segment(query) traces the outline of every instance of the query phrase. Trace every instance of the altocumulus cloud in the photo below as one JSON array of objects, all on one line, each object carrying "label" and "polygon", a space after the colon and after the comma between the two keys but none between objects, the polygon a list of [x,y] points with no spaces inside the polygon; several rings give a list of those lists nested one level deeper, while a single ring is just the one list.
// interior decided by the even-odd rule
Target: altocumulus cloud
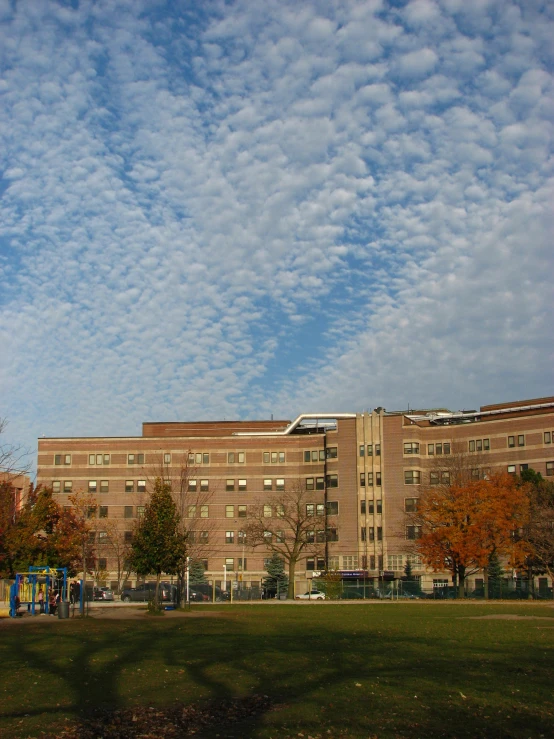
[{"label": "altocumulus cloud", "polygon": [[162,2],[12,2],[0,0],[0,271],[0,350],[1,415],[10,418],[10,436],[33,447],[36,435],[138,433],[141,420],[291,416],[302,410],[447,405],[453,408],[551,393],[552,216],[553,8],[548,3],[463,0],[284,2]]}]

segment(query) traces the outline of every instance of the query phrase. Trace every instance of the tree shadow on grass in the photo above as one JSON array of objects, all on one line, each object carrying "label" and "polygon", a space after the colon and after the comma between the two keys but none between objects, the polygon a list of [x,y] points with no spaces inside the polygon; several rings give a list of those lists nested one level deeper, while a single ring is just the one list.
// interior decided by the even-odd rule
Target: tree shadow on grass
[{"label": "tree shadow on grass", "polygon": [[[214,737],[214,725],[220,737],[297,736],[299,731],[312,736],[389,737],[520,737],[548,735],[552,720],[546,707],[543,713],[534,708],[542,695],[550,695],[550,674],[543,646],[534,647],[512,639],[509,644],[479,643],[464,652],[454,644],[441,646],[438,635],[415,636],[409,633],[379,633],[373,625],[361,624],[353,634],[351,626],[335,621],[291,617],[268,625],[245,618],[222,619],[208,616],[198,620],[105,622],[89,620],[51,625],[46,632],[40,625],[4,633],[11,660],[2,663],[9,670],[14,664],[39,666],[43,682],[32,709],[4,706],[0,711],[5,726],[16,736],[40,733],[36,717],[42,717],[42,732],[62,725],[64,715],[74,719],[74,736],[138,737],[144,722],[133,722],[133,705],[145,711],[167,707],[164,714],[175,722],[184,706],[193,707],[191,719],[196,736]],[[503,699],[498,690],[500,678],[509,694]],[[66,699],[61,708],[55,705],[56,697]],[[17,721],[25,717],[24,732]],[[97,734],[84,733],[96,726]]]}]

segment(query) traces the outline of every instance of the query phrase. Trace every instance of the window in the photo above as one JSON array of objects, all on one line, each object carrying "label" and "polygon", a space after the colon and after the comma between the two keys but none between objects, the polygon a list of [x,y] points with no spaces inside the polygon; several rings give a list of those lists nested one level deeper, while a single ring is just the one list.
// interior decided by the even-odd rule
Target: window
[{"label": "window", "polygon": [[197,488],[197,480],[193,479],[189,479],[191,480],[188,480],[188,491],[191,492],[196,492]]},{"label": "window", "polygon": [[417,510],[417,506],[418,498],[406,498],[405,501],[405,512],[409,513],[410,512],[416,512]]},{"label": "window", "polygon": [[379,499],[377,500],[376,501],[376,513],[378,514],[382,514],[382,501],[383,500]]},{"label": "window", "polygon": [[61,481],[52,481],[52,487],[53,493],[60,493],[61,491]]},{"label": "window", "polygon": [[[278,463],[282,464],[285,463],[285,452],[263,452],[263,461],[265,465],[270,463],[274,464]],[[310,461],[310,458],[306,459],[306,451],[304,454],[304,461]]]},{"label": "window", "polygon": [[192,530],[189,530],[186,534],[188,544],[191,545],[196,543],[196,531]]},{"label": "window", "polygon": [[97,488],[97,482],[95,481],[89,481],[88,484],[88,488],[89,494],[96,494]]},{"label": "window", "polygon": [[365,487],[365,485],[366,477],[364,472],[361,472],[360,475],[360,487]]},{"label": "window", "polygon": [[243,571],[247,569],[247,558],[238,557],[238,569],[239,571]]},{"label": "window", "polygon": [[515,437],[513,436],[508,436],[508,447],[515,447]]},{"label": "window", "polygon": [[480,478],[480,471],[478,468],[475,468],[471,469],[471,479],[475,481],[479,480]]},{"label": "window", "polygon": [[441,474],[441,484],[445,485],[449,485],[450,483],[450,472],[448,471],[442,471]]},{"label": "window", "polygon": [[200,482],[200,488],[201,492],[208,492],[209,490],[209,480],[205,479],[201,479]]},{"label": "window", "polygon": [[338,487],[338,475],[336,474],[328,474],[326,478],[326,484],[328,488],[333,488]]},{"label": "window", "polygon": [[188,505],[187,510],[187,517],[190,518],[195,518],[196,516],[197,510],[197,506],[195,505]]},{"label": "window", "polygon": [[284,543],[285,541],[285,534],[283,530],[277,530],[275,534],[277,543]]},{"label": "window", "polygon": [[381,452],[381,445],[379,444],[375,444],[374,448],[375,450],[375,456],[380,456]]},{"label": "window", "polygon": [[234,516],[234,505],[226,505],[225,508],[225,517],[228,518],[233,518]]},{"label": "window", "polygon": [[399,554],[387,555],[387,565],[389,570],[394,570],[399,571],[403,569],[404,559],[403,555]]},{"label": "window", "polygon": [[228,463],[231,464],[237,463],[242,464],[245,462],[245,452],[228,452]]},{"label": "window", "polygon": [[405,480],[405,484],[408,485],[420,484],[420,470],[405,470],[404,473]]},{"label": "window", "polygon": [[343,569],[348,570],[354,570],[358,568],[358,557],[355,555],[346,555],[342,557]]},{"label": "window", "polygon": [[100,506],[99,509],[99,518],[107,518],[108,516],[108,506]]},{"label": "window", "polygon": [[203,458],[203,454],[201,453],[195,453],[195,463],[199,465],[202,464]]},{"label": "window", "polygon": [[406,556],[406,560],[414,567],[420,568],[422,565],[422,563],[420,555],[412,554],[407,554]]},{"label": "window", "polygon": [[508,475],[509,474],[515,475],[516,473],[516,466],[514,465],[509,465],[507,468]]},{"label": "window", "polygon": [[313,557],[308,557],[306,560],[306,570],[311,571],[315,570],[315,558]]},{"label": "window", "polygon": [[142,518],[144,515],[145,510],[145,506],[137,506],[137,516],[138,518]]},{"label": "window", "polygon": [[125,483],[125,492],[128,493],[133,493],[134,491],[134,480],[126,480]]},{"label": "window", "polygon": [[377,541],[382,541],[382,527],[377,527]]},{"label": "window", "polygon": [[270,479],[264,479],[263,486],[264,491],[271,491],[272,489],[272,480]]},{"label": "window", "polygon": [[62,455],[60,454],[56,454],[54,457],[54,464],[57,465],[61,465],[62,463]]},{"label": "window", "polygon": [[366,513],[366,502],[365,500],[361,500],[360,503],[360,513],[361,515],[365,515]]},{"label": "window", "polygon": [[228,544],[234,544],[234,531],[226,531],[225,534],[225,543]]},{"label": "window", "polygon": [[368,444],[367,447],[367,456],[373,456],[373,446],[372,444]]},{"label": "window", "polygon": [[128,530],[126,531],[124,531],[124,542],[127,543],[131,543],[133,538],[133,532]]},{"label": "window", "polygon": [[439,472],[435,471],[431,471],[430,474],[430,484],[433,485],[438,485],[440,482],[440,476]]},{"label": "window", "polygon": [[171,462],[171,454],[169,453],[164,453],[164,464],[170,464]]},{"label": "window", "polygon": [[272,509],[271,505],[265,504],[263,507],[263,517],[272,517]]},{"label": "window", "polygon": [[142,453],[138,454],[128,454],[128,464],[144,464],[144,455],[145,454]]},{"label": "window", "polygon": [[205,465],[209,465],[210,456],[209,453],[203,453],[202,456],[202,463]]},{"label": "window", "polygon": [[234,559],[232,558],[227,558],[225,559],[225,563],[224,565],[226,570],[233,570],[234,568]]},{"label": "window", "polygon": [[133,506],[124,506],[124,518],[128,519],[133,518]]},{"label": "window", "polygon": [[140,493],[145,493],[146,491],[146,481],[144,480],[138,480],[137,483],[137,492]]},{"label": "window", "polygon": [[238,533],[238,543],[241,544],[246,544],[246,533],[244,530],[240,530]]},{"label": "window", "polygon": [[95,465],[110,464],[110,454],[89,454],[89,465]]},{"label": "window", "polygon": [[336,446],[332,446],[334,447],[327,447],[326,450],[326,458],[329,459],[333,459],[337,458],[338,454],[338,450]]},{"label": "window", "polygon": [[275,507],[275,515],[278,517],[283,517],[285,513],[283,504],[277,504]]},{"label": "window", "polygon": [[235,483],[234,479],[227,479],[226,482],[226,490],[227,492],[234,491],[235,487]]},{"label": "window", "polygon": [[333,556],[329,556],[328,561],[328,569],[331,570],[337,570],[339,567],[339,560],[338,556],[334,555]]},{"label": "window", "polygon": [[551,432],[547,431],[548,432],[544,432],[544,444],[550,444],[551,442]]},{"label": "window", "polygon": [[521,447],[525,445],[525,436],[523,435],[518,435],[518,446]]},{"label": "window", "polygon": [[371,555],[369,559],[370,560],[370,564],[369,566],[371,570],[375,570],[376,568],[376,557],[373,555]]},{"label": "window", "polygon": [[380,481],[382,480],[381,476],[381,472],[377,472],[375,473],[376,481],[376,486],[381,486],[382,482]]},{"label": "window", "polygon": [[486,439],[483,439],[483,450],[488,451],[490,450],[490,441],[487,437]]},{"label": "window", "polygon": [[417,442],[404,442],[404,453],[405,455],[412,454],[419,454],[419,443]]},{"label": "window", "polygon": [[316,490],[324,490],[325,486],[323,477],[317,477],[316,480]]},{"label": "window", "polygon": [[324,449],[318,450],[304,450],[304,462],[313,462],[324,461],[326,457],[326,453]]},{"label": "window", "polygon": [[245,492],[247,489],[247,483],[246,479],[239,479],[238,482],[238,488],[239,492]]},{"label": "window", "polygon": [[427,445],[427,452],[429,456],[435,455],[434,454],[434,445],[435,444],[431,443]]},{"label": "window", "polygon": [[315,505],[313,504],[307,504],[306,507],[306,517],[310,517],[315,515]]},{"label": "window", "polygon": [[476,440],[475,444],[475,448],[478,452],[482,451],[482,440]]},{"label": "window", "polygon": [[312,491],[315,489],[314,478],[306,478],[305,487],[307,491]]},{"label": "window", "polygon": [[362,527],[361,529],[360,536],[361,541],[364,542],[366,541],[367,531],[366,527]]},{"label": "window", "polygon": [[209,506],[207,505],[201,505],[200,508],[200,517],[203,518],[208,518],[209,516]]},{"label": "window", "polygon": [[308,530],[306,533],[306,542],[309,543],[315,543],[315,530]]},{"label": "window", "polygon": [[323,503],[319,503],[316,507],[316,515],[321,516],[325,515],[325,504]]},{"label": "window", "polygon": [[554,461],[547,461],[546,464],[546,476],[550,476],[554,475]]},{"label": "window", "polygon": [[199,542],[202,544],[207,544],[209,541],[209,532],[204,530],[199,532]]},{"label": "window", "polygon": [[373,474],[373,472],[368,472],[367,475],[367,485],[368,487],[372,487],[374,483]]},{"label": "window", "polygon": [[103,493],[108,493],[109,491],[109,481],[107,480],[101,480],[100,483],[100,492]]},{"label": "window", "polygon": [[359,455],[360,457],[364,457],[365,453],[365,444],[364,446],[363,444],[359,446]]},{"label": "window", "polygon": [[520,475],[522,471],[525,471],[529,469],[529,465],[527,464],[521,464],[520,467]]},{"label": "window", "polygon": [[421,527],[412,525],[406,527],[406,539],[410,540],[414,540],[419,538],[421,534]]},{"label": "window", "polygon": [[449,455],[451,450],[451,446],[450,443],[444,443],[443,447],[443,451],[445,455]]},{"label": "window", "polygon": [[276,479],[276,491],[284,491],[285,489],[285,480],[283,479],[278,479],[280,478]]},{"label": "window", "polygon": [[337,528],[335,527],[328,527],[326,531],[326,535],[327,541],[331,542],[335,542],[338,541],[338,535]]},{"label": "window", "polygon": [[374,542],[375,540],[375,531],[374,527],[369,527],[368,530],[368,538],[370,542]]},{"label": "window", "polygon": [[105,571],[107,568],[107,559],[105,558],[100,557],[98,560],[98,570],[101,571]]},{"label": "window", "polygon": [[66,480],[65,482],[64,480],[64,488],[63,488],[65,493],[71,493],[72,491],[72,481],[70,481]]},{"label": "window", "polygon": [[373,515],[375,511],[374,508],[375,510],[374,500],[369,500],[368,503],[368,513],[371,515]]},{"label": "window", "polygon": [[271,543],[272,539],[272,533],[273,532],[265,530],[263,534],[264,541],[267,543]]},{"label": "window", "polygon": [[247,506],[245,505],[239,505],[238,508],[238,517],[247,517]]}]

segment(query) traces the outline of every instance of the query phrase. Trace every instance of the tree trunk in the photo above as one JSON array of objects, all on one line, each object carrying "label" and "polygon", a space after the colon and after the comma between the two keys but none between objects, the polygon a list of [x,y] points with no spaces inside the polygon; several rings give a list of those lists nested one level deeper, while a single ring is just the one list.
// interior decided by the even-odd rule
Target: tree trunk
[{"label": "tree trunk", "polygon": [[489,583],[489,577],[487,568],[483,571],[484,583],[484,598],[488,600],[490,598]]},{"label": "tree trunk", "polygon": [[287,599],[294,599],[295,595],[295,573],[296,559],[289,559],[289,565],[288,569],[289,577],[287,595]]},{"label": "tree trunk", "polygon": [[159,571],[157,574],[156,584],[155,595],[155,602],[156,610],[161,610],[160,606],[159,591],[160,581],[161,577],[161,573]]},{"label": "tree trunk", "polygon": [[465,567],[459,565],[458,570],[458,590],[457,597],[464,600],[465,594]]}]

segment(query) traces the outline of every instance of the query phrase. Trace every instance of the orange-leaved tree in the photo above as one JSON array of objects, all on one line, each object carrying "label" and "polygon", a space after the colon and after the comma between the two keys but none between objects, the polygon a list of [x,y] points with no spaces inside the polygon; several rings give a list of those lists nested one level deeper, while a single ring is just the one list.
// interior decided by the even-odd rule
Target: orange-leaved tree
[{"label": "orange-leaved tree", "polygon": [[529,492],[526,486],[519,485],[513,476],[500,473],[492,474],[488,479],[460,480],[451,483],[429,487],[420,495],[416,512],[410,516],[418,532],[417,549],[425,563],[437,571],[450,571],[459,596],[463,597],[466,576],[486,568],[493,556],[506,558],[510,565],[516,567],[528,556],[530,547],[527,542],[515,536],[515,532],[525,527],[529,517]]}]

